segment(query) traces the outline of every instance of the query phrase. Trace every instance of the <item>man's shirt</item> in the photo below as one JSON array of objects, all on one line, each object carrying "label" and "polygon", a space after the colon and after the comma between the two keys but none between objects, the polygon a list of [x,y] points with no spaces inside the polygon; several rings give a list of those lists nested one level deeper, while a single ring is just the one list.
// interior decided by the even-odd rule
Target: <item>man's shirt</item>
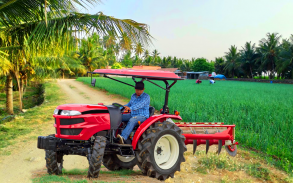
[{"label": "man's shirt", "polygon": [[129,103],[125,105],[128,106],[130,108],[131,112],[131,116],[143,116],[147,118],[149,117],[149,113],[150,97],[149,95],[143,92],[140,96],[137,96],[135,92],[131,97],[131,99]]}]

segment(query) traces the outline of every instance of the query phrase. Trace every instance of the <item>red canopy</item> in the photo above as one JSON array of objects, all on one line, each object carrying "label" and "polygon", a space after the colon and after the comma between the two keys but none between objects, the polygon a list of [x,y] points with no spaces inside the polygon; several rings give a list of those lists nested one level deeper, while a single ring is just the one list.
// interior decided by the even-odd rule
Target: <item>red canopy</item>
[{"label": "red canopy", "polygon": [[179,76],[172,72],[167,71],[149,70],[141,70],[123,69],[95,69],[93,73],[101,74],[114,75],[130,76],[134,76],[138,78],[145,78],[156,79],[163,80],[161,79],[174,80],[182,80],[184,79],[179,77]]}]

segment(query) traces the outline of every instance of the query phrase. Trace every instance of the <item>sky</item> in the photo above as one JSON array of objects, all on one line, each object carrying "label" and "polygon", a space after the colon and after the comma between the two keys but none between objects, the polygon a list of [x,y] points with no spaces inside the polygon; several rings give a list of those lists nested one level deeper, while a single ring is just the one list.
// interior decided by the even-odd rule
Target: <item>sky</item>
[{"label": "sky", "polygon": [[251,42],[257,45],[262,38],[266,38],[266,33],[279,33],[284,38],[289,38],[293,31],[293,0],[195,0],[102,0],[103,3],[82,11],[86,13],[94,14],[100,11],[109,16],[122,19],[131,19],[149,25],[150,33],[154,38],[153,45],[147,48],[151,52],[155,49],[159,50],[160,56],[169,56],[187,59],[203,57],[213,61],[216,57],[223,57],[233,44],[240,50],[244,46],[246,42]]}]

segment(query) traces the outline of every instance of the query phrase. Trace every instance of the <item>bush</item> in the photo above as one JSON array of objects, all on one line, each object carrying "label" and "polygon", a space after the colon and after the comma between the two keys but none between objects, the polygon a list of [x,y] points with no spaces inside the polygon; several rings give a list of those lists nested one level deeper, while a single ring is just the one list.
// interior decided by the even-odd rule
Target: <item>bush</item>
[{"label": "bush", "polygon": [[122,69],[122,65],[119,63],[117,62],[113,64],[111,68],[112,69]]}]

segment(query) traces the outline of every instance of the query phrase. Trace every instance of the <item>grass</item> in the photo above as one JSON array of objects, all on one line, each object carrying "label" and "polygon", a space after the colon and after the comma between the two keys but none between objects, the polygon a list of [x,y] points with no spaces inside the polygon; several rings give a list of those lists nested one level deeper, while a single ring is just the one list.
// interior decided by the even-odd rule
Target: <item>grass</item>
[{"label": "grass", "polygon": [[[87,176],[88,172],[88,169],[73,169],[69,170],[63,169],[62,171],[62,175],[57,175],[59,176],[53,175],[49,175],[47,174],[43,176],[32,179],[32,182],[34,183],[49,182],[54,182],[73,183],[85,183],[89,182],[85,179],[75,180],[71,180],[68,176],[76,175]],[[109,174],[115,176],[123,177],[124,178],[128,178],[128,176],[132,175],[136,175],[141,174],[141,171],[125,170],[121,170],[119,171],[100,171],[100,175],[103,174]],[[124,183],[124,181],[114,181],[116,182],[111,182],[114,183]],[[92,181],[98,183],[103,183],[107,181],[105,181]]]},{"label": "grass", "polygon": [[[41,131],[43,124],[49,121],[53,121],[52,114],[55,108],[59,105],[65,101],[64,96],[59,92],[60,90],[56,83],[48,82],[44,84],[46,89],[45,98],[45,102],[41,106],[37,106],[27,110],[25,113],[20,113],[16,115],[14,120],[5,123],[0,125],[0,155],[8,155],[11,153],[3,149],[17,142],[17,137],[23,136],[32,132],[37,131]],[[37,136],[32,134],[29,138],[37,138]]]},{"label": "grass", "polygon": [[[267,156],[267,160],[273,163],[284,170],[288,173],[292,173],[293,167],[293,114],[292,110],[293,102],[293,85],[248,82],[228,81],[216,81],[215,85],[211,85],[206,81],[199,85],[196,85],[194,80],[184,80],[176,83],[171,90],[168,104],[170,111],[179,110],[180,114],[184,121],[199,122],[223,122],[226,124],[236,124],[236,139],[243,146],[259,151],[264,152]],[[121,84],[106,78],[97,77],[96,87],[121,96],[129,98],[134,93],[134,89],[126,85]],[[163,107],[165,92],[158,87],[148,82],[145,82],[145,92],[149,94],[151,99],[151,105],[159,110]],[[90,78],[84,77],[76,79],[90,85]],[[118,78],[127,83],[133,84],[132,79],[128,78]],[[163,82],[157,81],[156,83],[164,86]]]}]

